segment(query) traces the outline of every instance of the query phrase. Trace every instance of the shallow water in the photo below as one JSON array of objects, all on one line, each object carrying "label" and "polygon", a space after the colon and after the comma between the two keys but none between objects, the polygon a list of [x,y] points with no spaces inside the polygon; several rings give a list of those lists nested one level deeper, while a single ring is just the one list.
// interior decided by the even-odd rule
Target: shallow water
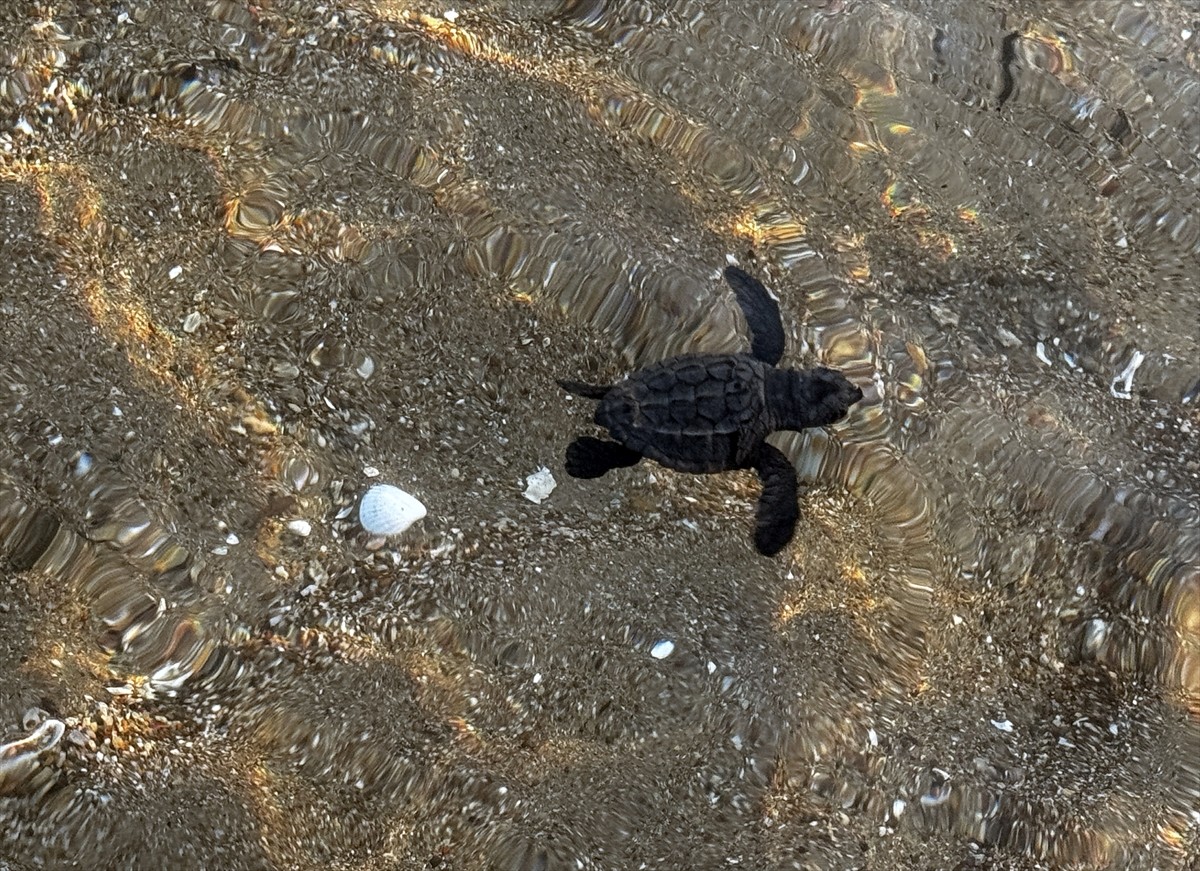
[{"label": "shallow water", "polygon": [[[490,2],[426,8],[394,2],[142,2],[114,6],[14,4],[0,19],[0,867],[473,869],[966,868],[1189,869],[1200,859],[1200,76],[1200,10],[1192,3],[825,2],[762,4],[703,2]],[[866,400],[832,430],[776,437],[807,482],[796,540],[778,559],[761,559],[749,543],[758,484],[750,473],[692,477],[645,465],[578,482],[561,471],[564,445],[590,428],[589,405],[560,392],[555,377],[603,381],[674,352],[744,347],[744,323],[718,271],[732,255],[781,296],[792,365],[836,365],[866,390]],[[374,480],[397,484],[428,506],[428,517],[381,548],[355,526],[355,500]],[[545,465],[558,484],[541,504],[523,498],[527,477]]]}]

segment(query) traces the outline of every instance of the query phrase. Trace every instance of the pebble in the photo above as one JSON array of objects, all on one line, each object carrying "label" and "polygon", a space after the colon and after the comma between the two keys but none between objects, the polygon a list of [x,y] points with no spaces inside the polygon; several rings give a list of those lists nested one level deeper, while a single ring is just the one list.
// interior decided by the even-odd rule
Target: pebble
[{"label": "pebble", "polygon": [[669,639],[663,639],[656,642],[651,649],[650,653],[653,658],[661,660],[670,656],[673,652],[675,648],[674,642]]},{"label": "pebble", "polygon": [[307,537],[311,532],[312,527],[310,523],[303,519],[294,519],[287,524],[288,530],[294,534],[301,537]]},{"label": "pebble", "polygon": [[535,472],[526,477],[526,488],[522,495],[530,501],[539,504],[545,500],[552,493],[556,486],[556,481],[549,469],[543,466],[538,468]]},{"label": "pebble", "polygon": [[952,310],[947,307],[936,304],[930,304],[930,310],[938,324],[943,327],[954,327],[959,325],[959,316]]},{"label": "pebble", "polygon": [[397,487],[387,484],[375,484],[363,495],[359,508],[359,520],[364,530],[371,535],[380,536],[391,536],[400,534],[406,530],[414,523],[426,516],[427,511],[424,505],[414,497]]}]

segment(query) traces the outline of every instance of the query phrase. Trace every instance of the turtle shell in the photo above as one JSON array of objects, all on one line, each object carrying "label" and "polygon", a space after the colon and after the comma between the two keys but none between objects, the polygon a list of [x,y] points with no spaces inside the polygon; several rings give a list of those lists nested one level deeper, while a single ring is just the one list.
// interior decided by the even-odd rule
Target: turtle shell
[{"label": "turtle shell", "polygon": [[747,354],[693,354],[674,357],[642,369],[615,385],[601,400],[594,419],[622,444],[668,467],[684,472],[713,472],[744,467],[769,430],[765,398],[766,371],[771,367]]}]

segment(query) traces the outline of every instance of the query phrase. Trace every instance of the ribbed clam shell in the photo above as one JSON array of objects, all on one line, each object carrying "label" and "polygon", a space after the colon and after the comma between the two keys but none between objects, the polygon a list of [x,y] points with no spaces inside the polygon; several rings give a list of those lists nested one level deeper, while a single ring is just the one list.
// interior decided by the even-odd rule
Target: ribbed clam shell
[{"label": "ribbed clam shell", "polygon": [[387,484],[378,484],[371,487],[362,498],[359,509],[359,519],[364,530],[371,535],[391,536],[400,534],[409,528],[415,522],[426,516],[427,511],[424,505],[414,497],[397,487]]}]

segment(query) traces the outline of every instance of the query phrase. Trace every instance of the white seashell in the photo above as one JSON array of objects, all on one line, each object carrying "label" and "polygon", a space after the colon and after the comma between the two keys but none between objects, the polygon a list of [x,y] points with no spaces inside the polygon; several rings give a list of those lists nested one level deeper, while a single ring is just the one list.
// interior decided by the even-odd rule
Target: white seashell
[{"label": "white seashell", "polygon": [[556,486],[556,481],[550,470],[545,467],[539,467],[536,471],[526,477],[526,488],[522,495],[530,501],[539,504],[547,498],[552,493]]},{"label": "white seashell", "polygon": [[384,536],[399,535],[417,521],[426,516],[427,511],[424,505],[414,497],[393,485],[378,484],[371,487],[363,496],[359,508],[359,520],[364,530],[371,535]]}]

